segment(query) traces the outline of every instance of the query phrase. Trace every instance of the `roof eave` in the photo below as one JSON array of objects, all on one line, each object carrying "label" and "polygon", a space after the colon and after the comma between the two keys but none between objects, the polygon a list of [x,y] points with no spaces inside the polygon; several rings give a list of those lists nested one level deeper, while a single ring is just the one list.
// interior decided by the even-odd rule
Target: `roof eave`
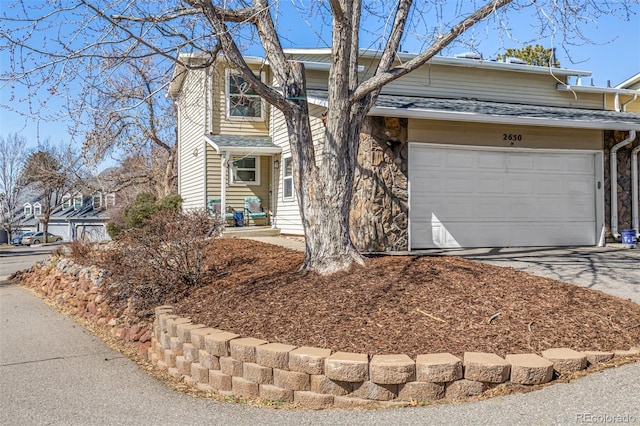
[{"label": "roof eave", "polygon": [[527,125],[532,126],[564,128],[603,130],[620,130],[624,131],[633,130],[640,130],[640,123],[630,123],[618,121],[573,120],[567,119],[557,119],[530,117],[508,117],[497,115],[464,112],[398,108],[392,107],[375,107],[370,111],[370,115],[388,116],[449,121],[459,121],[480,123],[497,124]]}]

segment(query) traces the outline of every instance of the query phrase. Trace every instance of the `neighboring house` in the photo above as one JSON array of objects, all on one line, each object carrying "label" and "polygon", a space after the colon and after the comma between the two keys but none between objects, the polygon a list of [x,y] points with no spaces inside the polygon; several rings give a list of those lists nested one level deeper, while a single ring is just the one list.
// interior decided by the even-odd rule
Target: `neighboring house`
[{"label": "neighboring house", "polygon": [[[610,234],[609,201],[605,194],[610,178],[604,163],[610,141],[627,138],[630,131],[640,130],[640,114],[606,109],[609,95],[625,99],[627,109],[640,106],[640,100],[627,102],[639,90],[635,87],[597,88],[580,84],[590,72],[463,58],[434,57],[428,64],[385,87],[363,127],[350,221],[354,243],[363,251],[411,250],[429,248],[598,245]],[[286,126],[281,113],[250,92],[234,72],[221,63],[204,70],[187,70],[177,66],[168,94],[176,99],[178,115],[179,189],[186,209],[206,208],[216,202],[220,213],[229,209],[242,212],[245,197],[260,197],[269,223],[286,234],[303,234],[292,177],[290,153]],[[326,110],[330,49],[286,49],[289,59],[305,62],[313,137],[320,155],[324,137],[323,115]],[[378,52],[362,50],[360,64],[363,79],[374,70]],[[250,57],[246,60],[267,83],[272,79],[263,59]],[[201,59],[196,55],[181,57],[198,64]],[[406,61],[414,56],[402,53],[399,58]]]},{"label": "neighboring house", "polygon": [[[95,192],[91,194],[85,194],[81,192],[67,193],[62,198],[62,203],[53,209],[48,224],[48,232],[62,236],[64,241],[72,241],[80,239],[96,242],[110,239],[106,231],[106,226],[109,220],[109,207],[115,206],[116,201],[114,193]],[[20,221],[20,230],[24,232],[31,231],[35,232],[43,229],[43,224],[41,223],[42,207],[39,201],[24,203]]]}]

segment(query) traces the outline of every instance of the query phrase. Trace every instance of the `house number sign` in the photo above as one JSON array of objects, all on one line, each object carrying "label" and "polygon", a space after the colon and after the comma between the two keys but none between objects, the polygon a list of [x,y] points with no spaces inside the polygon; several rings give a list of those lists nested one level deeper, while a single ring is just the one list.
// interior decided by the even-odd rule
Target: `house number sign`
[{"label": "house number sign", "polygon": [[503,134],[503,141],[521,141],[523,140],[523,136],[522,134],[504,133]]}]

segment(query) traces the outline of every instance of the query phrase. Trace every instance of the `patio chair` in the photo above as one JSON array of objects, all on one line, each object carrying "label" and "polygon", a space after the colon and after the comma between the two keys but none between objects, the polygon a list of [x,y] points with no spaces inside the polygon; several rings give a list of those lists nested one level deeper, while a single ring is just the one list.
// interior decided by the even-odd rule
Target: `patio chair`
[{"label": "patio chair", "polygon": [[267,213],[263,209],[261,205],[261,199],[257,197],[244,197],[244,206],[245,224],[248,224],[248,220],[251,219],[255,222],[257,218],[260,220],[264,219],[266,225]]},{"label": "patio chair", "polygon": [[[217,198],[208,198],[208,209],[210,213],[215,217],[221,219],[223,218],[221,210],[222,202],[221,204],[221,199]],[[231,207],[227,206],[227,212],[224,214],[224,219],[228,221],[234,221],[234,211]]]}]

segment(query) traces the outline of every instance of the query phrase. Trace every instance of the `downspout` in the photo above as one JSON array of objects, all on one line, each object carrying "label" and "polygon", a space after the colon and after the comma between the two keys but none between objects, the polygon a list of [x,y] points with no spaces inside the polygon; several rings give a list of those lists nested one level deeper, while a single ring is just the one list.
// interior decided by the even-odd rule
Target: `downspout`
[{"label": "downspout", "polygon": [[610,202],[611,212],[611,230],[612,234],[615,238],[619,238],[621,236],[618,232],[618,220],[617,185],[617,151],[622,147],[634,141],[636,136],[636,130],[630,130],[628,138],[618,143],[611,148],[610,155],[610,168],[611,190],[611,198]]},{"label": "downspout", "polygon": [[227,174],[229,155],[228,151],[226,151],[221,154],[221,206],[220,208],[222,217],[226,219],[226,190]]},{"label": "downspout", "polygon": [[275,191],[275,184],[276,172],[280,170],[275,168],[275,160],[276,156],[272,155],[270,158],[271,162],[271,179],[270,202],[270,210],[271,228],[274,229],[276,228],[275,212],[277,195]]},{"label": "downspout", "polygon": [[632,226],[636,233],[636,237],[640,237],[640,228],[638,206],[640,201],[638,187],[638,156],[640,153],[640,145],[639,145],[633,149],[631,153],[632,198],[631,197],[632,207]]},{"label": "downspout", "polygon": [[[205,68],[204,72],[203,85],[204,102],[203,121],[204,133],[207,134],[210,127],[209,116],[209,99],[208,95],[209,91],[209,70]],[[207,144],[206,140],[202,140],[202,151],[203,159],[202,157],[203,177],[203,190],[204,206],[205,212],[208,208],[208,184],[207,161]]]}]

